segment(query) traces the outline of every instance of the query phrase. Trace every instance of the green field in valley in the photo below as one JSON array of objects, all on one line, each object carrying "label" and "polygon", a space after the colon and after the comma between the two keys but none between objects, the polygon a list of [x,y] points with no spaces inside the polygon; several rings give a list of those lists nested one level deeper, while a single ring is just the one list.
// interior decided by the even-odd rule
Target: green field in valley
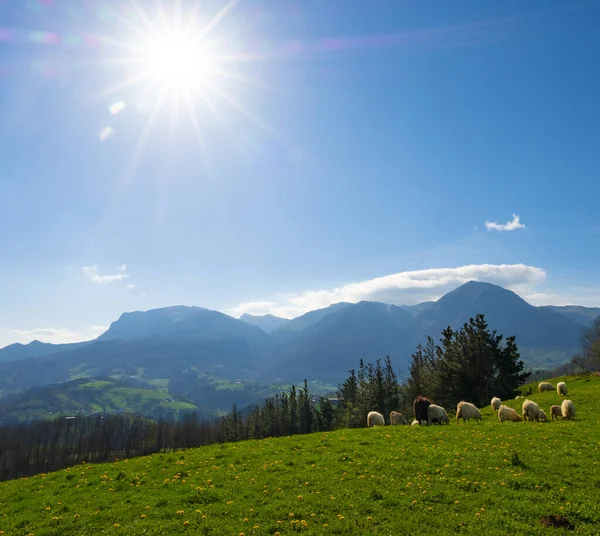
[{"label": "green field in valley", "polygon": [[[577,410],[576,420],[539,423],[499,423],[490,408],[483,408],[483,424],[418,427],[402,426],[355,429],[213,446],[98,465],[81,465],[54,473],[0,483],[0,535],[109,534],[197,534],[238,536],[292,534],[489,534],[500,535],[561,533],[563,529],[544,528],[539,520],[545,515],[563,515],[575,528],[575,534],[600,534],[600,376],[565,378]],[[534,393],[529,398],[538,402],[549,416],[549,405],[561,402],[556,392]],[[520,411],[521,399],[507,403]]]}]

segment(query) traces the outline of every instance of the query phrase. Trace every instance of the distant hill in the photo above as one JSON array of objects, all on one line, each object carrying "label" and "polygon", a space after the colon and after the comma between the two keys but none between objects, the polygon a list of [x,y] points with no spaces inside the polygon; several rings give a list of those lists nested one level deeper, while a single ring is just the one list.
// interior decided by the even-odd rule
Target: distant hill
[{"label": "distant hill", "polygon": [[[116,413],[125,411],[153,418],[175,418],[182,411],[203,411],[199,407],[191,403],[173,397],[164,389],[155,389],[133,382],[120,382],[108,379],[100,380],[91,380],[83,379],[31,389],[6,401],[0,399],[0,424],[13,424],[33,420],[53,418],[63,416],[89,415],[96,413]],[[212,412],[204,411],[207,417],[212,416]]]},{"label": "distant hill", "polygon": [[593,308],[578,306],[544,306],[542,308],[551,310],[558,313],[583,326],[588,326],[595,318],[600,317],[600,308]]},{"label": "distant hill", "polygon": [[360,358],[370,361],[390,355],[396,367],[405,370],[410,356],[419,340],[419,329],[417,323],[411,314],[399,307],[375,302],[361,302],[357,304],[345,304],[341,307],[333,307],[334,311],[321,317],[320,321],[310,324],[301,331],[297,332],[296,337],[285,342],[277,350],[277,360],[272,366],[283,376],[289,378],[305,377],[332,380],[347,377],[348,369],[357,367]]},{"label": "distant hill", "polygon": [[356,368],[361,358],[370,361],[390,355],[397,370],[406,374],[411,352],[429,334],[437,341],[446,326],[458,328],[478,313],[483,313],[490,327],[503,335],[516,335],[518,347],[526,364],[535,368],[553,369],[564,363],[578,350],[583,326],[592,321],[599,309],[579,307],[534,307],[513,292],[489,283],[469,282],[433,302],[427,302],[411,306],[396,306],[376,302],[340,303],[308,313],[289,321],[268,315],[261,317],[246,315],[240,319],[199,307],[178,306],[122,314],[97,340],[77,344],[53,345],[36,341],[27,345],[15,344],[0,350],[0,400],[19,395],[25,390],[82,379],[109,378],[141,379],[152,389],[156,384],[169,386],[173,395],[202,404],[227,404],[231,401],[250,403],[256,393],[247,393],[240,398],[219,395],[220,386],[214,382],[209,385],[201,378],[208,376],[221,380],[233,390],[232,384],[254,382],[261,384],[300,382],[305,378],[335,385],[346,377],[349,369]]},{"label": "distant hill", "polygon": [[35,340],[28,344],[15,343],[0,349],[0,363],[22,359],[41,357],[64,351],[80,348],[88,344],[93,341],[64,344],[57,344],[45,343]]},{"label": "distant hill", "polygon": [[436,302],[432,301],[423,302],[415,305],[409,306],[400,306],[409,312],[414,316],[416,316],[422,313],[432,307]]},{"label": "distant hill", "polygon": [[322,320],[325,317],[333,313],[350,305],[349,303],[341,302],[329,306],[325,308],[311,311],[289,321],[273,332],[273,336],[280,341],[286,341],[291,339],[298,333]]},{"label": "distant hill", "polygon": [[244,338],[258,345],[268,345],[270,340],[260,328],[253,326],[220,312],[199,307],[177,306],[121,314],[120,318],[111,324],[108,330],[97,338],[98,341],[117,340],[130,340],[167,338],[171,339],[178,338],[207,339],[212,340],[220,338]]},{"label": "distant hill", "polygon": [[253,315],[245,313],[238,319],[246,323],[257,327],[261,329],[266,333],[270,333],[280,328],[290,321],[287,319],[278,317],[270,314],[260,315]]},{"label": "distant hill", "polygon": [[565,316],[547,308],[532,306],[515,293],[496,285],[471,281],[445,295],[417,316],[422,332],[428,334],[435,334],[437,339],[442,330],[449,326],[458,328],[478,312],[483,313],[490,327],[505,336],[516,335],[519,348],[525,360],[531,362],[534,355],[536,363],[544,353],[553,356],[554,360],[565,360],[576,351],[580,342],[582,327]]}]

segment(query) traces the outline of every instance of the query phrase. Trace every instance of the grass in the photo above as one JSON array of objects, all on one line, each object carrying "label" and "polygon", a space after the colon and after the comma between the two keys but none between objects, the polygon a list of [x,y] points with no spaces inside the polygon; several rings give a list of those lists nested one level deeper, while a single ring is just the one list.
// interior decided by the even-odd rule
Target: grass
[{"label": "grass", "polygon": [[[101,534],[199,534],[203,535],[348,534],[489,534],[500,535],[560,533],[563,529],[546,529],[539,522],[543,515],[563,515],[574,525],[576,534],[600,534],[600,376],[565,379],[577,408],[577,420],[540,423],[499,423],[490,408],[483,408],[484,424],[419,427],[404,426],[349,430],[213,446],[98,465],[83,465],[50,474],[0,484],[0,534],[8,535]],[[555,392],[529,395],[549,413],[549,406],[561,400]],[[523,400],[512,400],[506,404],[518,409]]]},{"label": "grass", "polygon": [[11,403],[10,400],[0,407],[0,417],[17,421],[52,418],[99,412],[114,412],[125,410],[145,415],[152,416],[167,412],[174,416],[181,410],[198,410],[197,406],[188,402],[176,399],[163,388],[128,387],[111,380],[79,380],[37,389],[28,396],[24,396]]}]

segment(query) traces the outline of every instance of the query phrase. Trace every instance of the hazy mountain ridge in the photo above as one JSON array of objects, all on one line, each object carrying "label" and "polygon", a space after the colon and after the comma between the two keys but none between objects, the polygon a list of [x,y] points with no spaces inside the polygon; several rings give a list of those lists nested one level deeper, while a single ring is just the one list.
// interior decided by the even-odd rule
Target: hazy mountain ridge
[{"label": "hazy mountain ridge", "polygon": [[[270,333],[244,320],[199,307],[176,306],[142,312],[124,313],[98,339],[84,343],[52,346],[48,344],[12,345],[0,351],[0,396],[42,386],[77,379],[115,376],[137,377],[142,369],[144,378],[173,381],[186,373],[185,386],[193,391],[195,375],[208,374],[231,381],[241,378],[251,381],[279,381],[283,382],[321,379],[335,384],[345,378],[349,369],[356,367],[360,359],[372,360],[390,355],[397,370],[406,372],[411,353],[428,334],[438,340],[442,330],[449,326],[457,328],[477,313],[483,312],[491,328],[505,335],[516,335],[523,359],[532,367],[556,366],[566,361],[578,349],[583,317],[593,318],[595,310],[587,308],[533,307],[512,291],[486,283],[469,282],[434,302],[402,307],[375,302],[339,303],[283,322]],[[266,329],[273,327],[272,318],[267,318]],[[253,317],[250,321],[262,323],[265,318]],[[575,313],[580,323],[570,318]]]},{"label": "hazy mountain ridge", "polygon": [[15,343],[0,349],[0,363],[21,359],[42,357],[53,354],[58,352],[71,350],[79,348],[93,342],[94,341],[87,341],[75,343],[55,344],[42,342],[35,340],[27,344]]},{"label": "hazy mountain ridge", "polygon": [[257,327],[269,334],[270,333],[280,328],[291,320],[269,314],[261,315],[253,315],[245,313],[238,319],[246,323]]},{"label": "hazy mountain ridge", "polygon": [[589,325],[595,318],[600,317],[600,307],[587,307],[572,305],[566,306],[547,306],[541,307],[549,309],[566,317],[575,322],[584,326]]}]

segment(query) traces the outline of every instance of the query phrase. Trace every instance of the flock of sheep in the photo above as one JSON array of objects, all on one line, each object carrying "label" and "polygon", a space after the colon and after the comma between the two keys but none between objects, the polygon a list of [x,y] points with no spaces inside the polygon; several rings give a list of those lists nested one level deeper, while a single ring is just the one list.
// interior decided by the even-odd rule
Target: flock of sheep
[{"label": "flock of sheep", "polygon": [[[491,405],[500,422],[511,421],[516,422],[528,420],[540,422],[548,420],[545,413],[535,402],[527,399],[523,403],[521,417],[516,410],[502,404],[501,398],[495,397],[491,401]],[[449,424],[449,418],[446,410],[429,399],[420,395],[415,398],[413,403],[414,419],[410,425],[433,424]],[[468,402],[462,401],[457,404],[456,417],[457,426],[461,418],[465,422],[475,418],[478,422],[483,419],[480,410],[474,405]],[[564,399],[561,406],[555,405],[550,406],[551,419],[560,418],[571,420],[575,418],[575,404],[570,400]],[[385,422],[383,415],[375,411],[370,411],[367,417],[367,426],[384,426]],[[390,415],[390,425],[409,424],[406,419],[400,412],[392,411]],[[557,393],[564,397],[569,393],[565,382],[559,382],[556,386]],[[547,391],[553,391],[555,387],[549,382],[541,382],[538,387],[540,393]],[[517,396],[517,400],[523,396]]]}]

